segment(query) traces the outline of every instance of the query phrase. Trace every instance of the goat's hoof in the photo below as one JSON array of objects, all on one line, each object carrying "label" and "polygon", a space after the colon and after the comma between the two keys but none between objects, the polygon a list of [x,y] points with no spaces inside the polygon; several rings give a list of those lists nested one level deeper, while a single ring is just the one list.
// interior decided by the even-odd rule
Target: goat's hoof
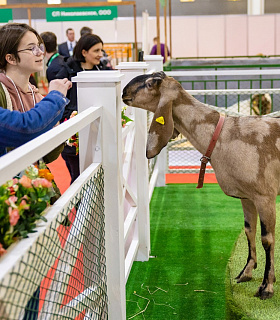
[{"label": "goat's hoof", "polygon": [[246,282],[250,281],[252,278],[252,276],[244,275],[240,275],[235,278],[237,281],[237,283]]},{"label": "goat's hoof", "polygon": [[273,297],[274,293],[273,291],[265,291],[266,286],[260,286],[258,290],[254,296],[257,297],[258,297],[262,300],[264,300],[269,299]]}]

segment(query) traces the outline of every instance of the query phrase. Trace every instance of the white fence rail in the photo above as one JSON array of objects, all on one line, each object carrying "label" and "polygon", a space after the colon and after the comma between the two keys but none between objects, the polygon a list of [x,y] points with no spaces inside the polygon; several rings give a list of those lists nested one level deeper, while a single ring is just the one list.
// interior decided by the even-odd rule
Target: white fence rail
[{"label": "white fence rail", "polygon": [[[152,192],[149,188],[148,169],[145,153],[147,130],[146,111],[130,109],[128,116],[133,118],[134,122],[123,129],[121,125],[121,110],[123,105],[121,101],[121,88],[136,75],[146,73],[148,65],[143,62],[137,65],[133,64],[133,73],[128,66],[121,66],[120,71],[92,72],[81,72],[73,81],[77,81],[78,93],[78,115],[66,122],[4,156],[0,160],[0,184],[4,183],[31,164],[39,159],[66,140],[72,135],[79,131],[81,175],[66,191],[54,205],[47,210],[46,217],[49,222],[38,224],[37,232],[13,247],[0,261],[0,283],[16,266],[19,260],[23,258],[27,251],[33,250],[36,256],[36,243],[48,226],[62,211],[83,187],[85,182],[102,166],[104,170],[105,241],[106,251],[106,266],[108,305],[108,319],[122,320],[126,318],[125,284],[134,260],[149,260],[150,244],[149,219],[149,199]],[[63,284],[60,289],[56,287],[57,293],[50,289],[46,304],[42,306],[41,310],[57,309],[59,305],[54,303],[62,300],[69,277],[60,277],[58,268],[58,276]],[[47,272],[47,268],[40,270],[40,275],[34,283],[32,288],[26,286],[24,290],[30,294],[17,303],[16,314],[11,319],[20,317],[28,300]],[[63,308],[57,311],[62,317],[72,314],[69,310],[75,305],[80,310],[85,300],[94,293],[89,287],[74,301],[70,302]],[[83,238],[83,224],[80,219],[79,238]],[[70,233],[67,240],[66,248],[73,246]],[[3,292],[0,285],[0,300]],[[91,314],[86,312],[85,319]],[[152,189],[156,183],[154,177]],[[13,290],[16,298],[16,289]],[[0,306],[3,309],[3,302]]]}]

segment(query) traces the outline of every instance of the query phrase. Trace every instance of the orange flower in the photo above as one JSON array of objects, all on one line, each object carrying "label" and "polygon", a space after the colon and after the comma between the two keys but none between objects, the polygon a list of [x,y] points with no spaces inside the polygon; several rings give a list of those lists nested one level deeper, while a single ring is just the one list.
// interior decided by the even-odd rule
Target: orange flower
[{"label": "orange flower", "polygon": [[20,209],[27,210],[30,208],[30,205],[26,203],[26,200],[22,199],[19,206]]},{"label": "orange flower", "polygon": [[18,209],[12,209],[12,207],[10,207],[8,208],[9,216],[9,221],[12,226],[15,226],[17,223],[19,219],[20,218]]},{"label": "orange flower", "polygon": [[10,196],[6,201],[5,199],[5,202],[9,207],[12,203],[14,206],[18,198],[15,196],[14,195]]},{"label": "orange flower", "polygon": [[53,174],[47,169],[39,169],[39,177],[44,178],[51,182],[54,178]]},{"label": "orange flower", "polygon": [[32,181],[34,187],[41,187],[48,188],[52,187],[52,183],[46,179],[44,178],[38,178]]},{"label": "orange flower", "polygon": [[32,187],[31,180],[31,179],[24,175],[23,175],[21,179],[19,181],[20,184],[22,184],[22,186],[26,188],[30,188]]},{"label": "orange flower", "polygon": [[1,243],[0,244],[0,256],[6,253],[7,252],[3,247]]}]

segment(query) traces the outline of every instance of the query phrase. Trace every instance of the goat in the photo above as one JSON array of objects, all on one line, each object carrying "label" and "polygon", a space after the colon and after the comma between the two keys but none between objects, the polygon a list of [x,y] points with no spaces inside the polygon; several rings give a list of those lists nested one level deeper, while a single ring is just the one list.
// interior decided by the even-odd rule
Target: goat
[{"label": "goat", "polygon": [[[256,246],[255,238],[258,213],[260,218],[262,244],[266,254],[266,262],[263,280],[254,296],[266,299],[273,297],[273,283],[275,280],[274,259],[276,209],[276,197],[279,192],[280,180],[280,120],[275,118],[256,116],[234,117],[229,116],[225,118],[223,127],[212,154],[210,162],[215,172],[218,183],[225,194],[229,196],[241,199],[244,214],[245,226],[245,232],[248,240],[249,252],[248,258],[244,268],[236,278],[238,283],[252,280],[252,271],[257,267]],[[168,142],[175,132],[183,134],[200,153],[205,153],[220,117],[219,112],[213,110],[206,105],[198,101],[183,89],[181,85],[172,77],[168,77],[162,72],[138,76],[130,81],[123,90],[122,100],[125,104],[154,112],[154,116],[148,134],[146,154],[147,158],[155,157]]]},{"label": "goat", "polygon": [[246,99],[234,104],[229,107],[225,109],[223,108],[225,110],[226,114],[237,113],[241,115],[263,115],[271,113],[271,96],[268,94],[258,94],[258,93],[253,95],[251,99]]}]

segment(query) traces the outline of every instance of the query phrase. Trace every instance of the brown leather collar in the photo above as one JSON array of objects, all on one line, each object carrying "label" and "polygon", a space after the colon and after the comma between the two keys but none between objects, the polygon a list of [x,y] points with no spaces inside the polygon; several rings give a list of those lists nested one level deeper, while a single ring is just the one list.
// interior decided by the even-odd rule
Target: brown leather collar
[{"label": "brown leather collar", "polygon": [[212,138],[205,154],[206,155],[203,155],[201,159],[200,158],[201,164],[199,176],[197,188],[201,188],[203,187],[204,177],[205,173],[206,165],[211,159],[211,155],[218,139],[225,119],[225,117],[220,115],[220,117],[218,123],[216,127]]}]

